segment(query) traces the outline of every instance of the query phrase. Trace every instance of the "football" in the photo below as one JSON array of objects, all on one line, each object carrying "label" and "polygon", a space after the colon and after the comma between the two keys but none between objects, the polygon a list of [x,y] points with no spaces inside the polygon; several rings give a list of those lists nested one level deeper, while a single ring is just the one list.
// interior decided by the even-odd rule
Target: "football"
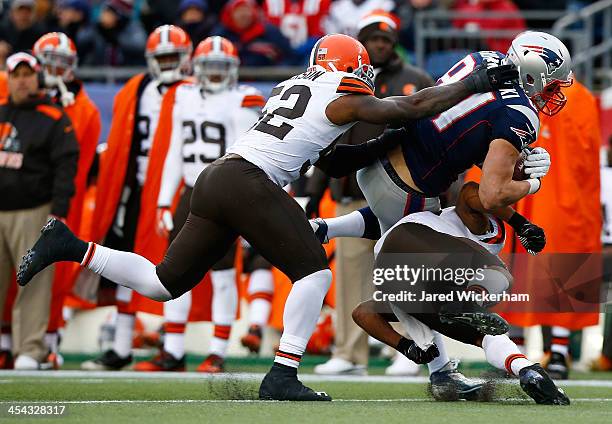
[{"label": "football", "polygon": [[513,176],[513,180],[518,181],[522,181],[528,178],[528,177],[524,172],[524,163],[529,152],[528,149],[524,149],[520,154],[515,165]]}]

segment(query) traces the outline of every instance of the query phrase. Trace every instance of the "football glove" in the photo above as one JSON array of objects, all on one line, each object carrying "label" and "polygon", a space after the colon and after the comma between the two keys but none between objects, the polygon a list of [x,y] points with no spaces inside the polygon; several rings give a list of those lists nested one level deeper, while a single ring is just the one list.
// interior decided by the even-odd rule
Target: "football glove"
[{"label": "football glove", "polygon": [[170,232],[174,229],[173,222],[172,213],[168,207],[158,207],[157,209],[156,220],[157,224],[156,229],[157,234],[162,237],[168,237]]},{"label": "football glove", "polygon": [[517,212],[515,212],[508,222],[512,226],[516,233],[517,237],[528,253],[535,255],[543,250],[546,244],[546,239],[544,230],[540,227],[532,223]]},{"label": "football glove", "polygon": [[397,350],[409,359],[418,364],[427,364],[440,355],[439,351],[436,345],[434,343],[425,350],[421,349],[413,340],[409,340],[403,337],[402,337],[398,343]]},{"label": "football glove", "polygon": [[550,155],[544,148],[540,147],[536,147],[529,152],[524,162],[523,167],[524,165],[523,171],[528,177],[533,178],[541,178],[545,176],[548,172],[551,164],[551,160]]},{"label": "football glove", "polygon": [[484,93],[497,90],[501,88],[511,88],[514,84],[518,84],[518,80],[519,76],[518,71],[515,65],[511,64],[502,65],[490,68],[487,68],[487,65],[483,63],[475,68],[467,77],[462,80],[473,93]]}]

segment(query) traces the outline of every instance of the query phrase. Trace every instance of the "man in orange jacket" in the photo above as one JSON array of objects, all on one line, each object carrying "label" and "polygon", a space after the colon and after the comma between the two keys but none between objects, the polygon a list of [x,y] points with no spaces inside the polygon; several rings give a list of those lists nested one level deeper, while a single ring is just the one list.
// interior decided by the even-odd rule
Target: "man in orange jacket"
[{"label": "man in orange jacket", "polygon": [[[33,52],[42,65],[45,85],[53,99],[62,106],[72,122],[80,149],[78,166],[75,178],[75,194],[71,200],[69,212],[66,220],[69,227],[78,233],[80,229],[88,175],[94,160],[101,129],[100,112],[87,94],[82,82],[74,76],[78,58],[75,44],[68,36],[59,32],[52,32],[44,35],[34,44]],[[62,309],[65,296],[70,293],[75,280],[77,268],[71,264],[63,263],[56,267],[54,279],[51,309],[46,339],[50,352],[48,364],[56,368],[62,363],[58,355],[58,331],[62,325]]]},{"label": "man in orange jacket", "polygon": [[[166,238],[157,236],[155,230],[155,208],[166,150],[154,148],[162,125],[158,125],[163,96],[174,94],[177,86],[182,83],[189,64],[192,46],[189,36],[181,29],[172,25],[163,25],[153,31],[147,40],[146,53],[149,72],[132,77],[114,98],[113,118],[106,149],[101,155],[92,232],[92,239],[102,241],[120,250],[136,252],[153,261],[160,261],[167,246]],[[94,360],[84,362],[81,368],[91,370],[118,370],[130,364],[134,321],[134,312],[130,305],[132,294],[131,290],[120,287],[115,294],[118,310],[113,348]],[[101,286],[115,286],[112,282],[102,279]],[[154,157],[150,154],[155,149],[162,157]]]}]

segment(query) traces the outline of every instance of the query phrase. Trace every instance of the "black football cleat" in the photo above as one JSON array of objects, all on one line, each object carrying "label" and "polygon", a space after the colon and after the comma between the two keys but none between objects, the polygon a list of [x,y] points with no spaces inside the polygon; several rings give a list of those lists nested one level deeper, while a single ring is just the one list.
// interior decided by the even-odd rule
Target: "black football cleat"
[{"label": "black football cleat", "polygon": [[565,380],[569,378],[569,371],[570,367],[568,358],[564,355],[558,352],[551,352],[548,362],[545,366],[546,371],[551,378],[557,380]]},{"label": "black football cleat", "polygon": [[441,369],[430,374],[430,388],[434,399],[441,401],[468,400],[478,400],[484,384],[481,380],[470,380],[457,370],[458,361],[452,359]]},{"label": "black football cleat", "polygon": [[471,303],[467,304],[448,304],[441,307],[439,314],[441,322],[447,324],[463,324],[471,327],[475,329],[483,335],[499,335],[507,333],[510,327],[506,320],[499,315],[488,311],[484,307]]},{"label": "black football cleat", "polygon": [[570,400],[562,389],[558,388],[548,374],[538,363],[521,369],[519,373],[519,378],[521,387],[537,404],[552,405],[570,405]]},{"label": "black football cleat", "polygon": [[118,371],[130,365],[133,359],[132,355],[125,357],[121,357],[113,350],[108,350],[99,357],[95,359],[83,362],[81,365],[81,369],[91,371]]},{"label": "black football cleat", "polygon": [[17,273],[17,280],[20,286],[24,286],[38,273],[53,263],[63,261],[71,261],[80,262],[85,254],[89,245],[76,237],[64,223],[57,219],[51,218],[41,230],[41,235],[33,247],[27,251],[23,257]]},{"label": "black football cleat", "polygon": [[330,401],[333,399],[324,392],[316,392],[302,384],[297,377],[297,369],[282,366],[275,363],[263,379],[259,389],[259,400],[266,400],[291,401]]}]

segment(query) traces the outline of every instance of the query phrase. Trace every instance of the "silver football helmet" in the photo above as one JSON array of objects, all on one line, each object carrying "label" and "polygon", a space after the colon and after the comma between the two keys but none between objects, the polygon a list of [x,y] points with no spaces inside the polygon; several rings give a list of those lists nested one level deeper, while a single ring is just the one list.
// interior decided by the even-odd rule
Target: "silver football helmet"
[{"label": "silver football helmet", "polygon": [[506,57],[519,69],[519,82],[538,110],[550,116],[559,112],[564,106],[567,100],[561,91],[561,87],[569,87],[573,81],[571,67],[571,59],[568,49],[559,39],[545,32],[527,31],[520,34],[514,39]]}]

